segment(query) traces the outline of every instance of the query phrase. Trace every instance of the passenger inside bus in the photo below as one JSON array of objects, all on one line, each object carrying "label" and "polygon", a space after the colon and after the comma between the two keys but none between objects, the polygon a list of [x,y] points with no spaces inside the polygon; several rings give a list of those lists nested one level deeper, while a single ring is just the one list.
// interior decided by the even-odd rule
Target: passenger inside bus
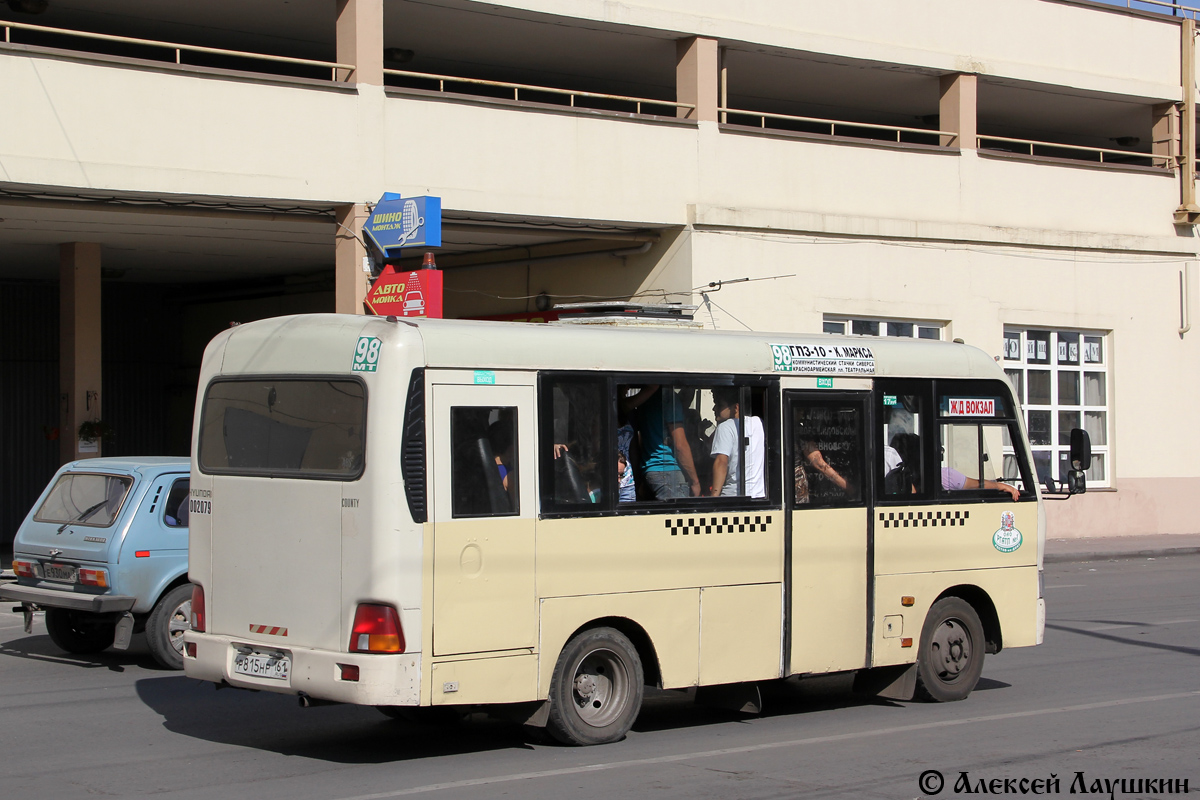
[{"label": "passenger inside bus", "polygon": [[[764,479],[765,437],[761,418],[754,416],[747,416],[743,419],[740,412],[739,391],[736,387],[721,387],[713,390],[713,410],[718,423],[712,438],[711,453],[713,457],[712,483],[711,496],[745,496],[761,498],[766,496]],[[744,480],[744,491],[739,492],[739,465],[742,448],[741,441],[743,426],[746,440],[744,449],[746,460]]]},{"label": "passenger inside bus", "polygon": [[[891,447],[885,450],[885,463],[895,458],[889,458],[888,449],[894,449],[900,459],[900,463],[885,473],[885,493],[891,495],[917,493],[920,475],[919,469],[920,459],[920,437],[911,433],[899,433],[892,438]],[[1019,499],[1019,490],[1010,484],[992,480],[972,478],[955,468],[943,465],[940,470],[940,482],[943,490],[953,491],[984,489],[1007,492],[1014,501]]]},{"label": "passenger inside bus", "polygon": [[633,396],[622,398],[621,405],[624,412],[634,417],[643,455],[642,468],[645,480],[657,499],[664,500],[700,496],[701,488],[684,422],[683,404],[676,390],[654,384],[643,387]]},{"label": "passenger inside bus", "polygon": [[919,493],[921,484],[920,455],[920,439],[918,435],[906,432],[894,434],[889,445],[884,448],[885,471],[884,476],[884,494],[889,495],[903,495]]},{"label": "passenger inside bus", "polygon": [[636,483],[634,474],[632,452],[635,435],[634,429],[625,415],[618,406],[617,415],[618,426],[617,430],[618,490],[618,502],[636,502]]},{"label": "passenger inside bus", "polygon": [[800,504],[810,503],[810,484],[808,473],[810,469],[815,473],[822,476],[845,493],[848,489],[849,483],[824,457],[814,441],[802,438],[796,452],[794,471],[795,475],[795,503]]}]

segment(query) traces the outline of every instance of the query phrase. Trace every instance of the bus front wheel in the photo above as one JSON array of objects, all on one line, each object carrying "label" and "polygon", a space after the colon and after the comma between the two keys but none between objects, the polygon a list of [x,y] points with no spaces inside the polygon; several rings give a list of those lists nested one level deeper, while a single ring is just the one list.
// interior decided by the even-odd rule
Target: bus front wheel
[{"label": "bus front wheel", "polygon": [[644,685],[643,667],[635,648],[626,636],[614,628],[602,627],[582,632],[572,638],[559,656],[550,686],[550,707],[547,729],[561,743],[573,745],[593,745],[617,741],[624,737],[634,723],[641,707]]},{"label": "bus front wheel", "polygon": [[967,697],[975,687],[982,672],[985,645],[982,624],[972,606],[960,598],[946,597],[934,603],[927,616],[922,629],[917,660],[917,696],[928,701],[945,702],[961,700]]}]

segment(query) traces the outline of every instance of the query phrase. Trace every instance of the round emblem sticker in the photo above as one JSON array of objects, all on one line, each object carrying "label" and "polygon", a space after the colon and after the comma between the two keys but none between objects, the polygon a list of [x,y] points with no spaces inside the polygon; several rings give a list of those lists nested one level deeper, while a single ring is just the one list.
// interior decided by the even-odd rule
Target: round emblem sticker
[{"label": "round emblem sticker", "polygon": [[1000,552],[1008,553],[1016,550],[1023,544],[1023,537],[1020,531],[1015,528],[1015,515],[1009,511],[1004,511],[1001,516],[1001,528],[996,531],[993,536],[993,545]]}]

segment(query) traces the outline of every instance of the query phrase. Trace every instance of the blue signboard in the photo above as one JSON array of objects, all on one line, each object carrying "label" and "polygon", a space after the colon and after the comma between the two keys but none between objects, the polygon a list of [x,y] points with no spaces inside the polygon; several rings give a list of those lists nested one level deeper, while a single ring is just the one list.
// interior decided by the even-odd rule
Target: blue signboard
[{"label": "blue signboard", "polygon": [[399,257],[402,248],[441,247],[441,198],[430,196],[404,198],[394,193],[384,193],[363,227],[363,232],[373,245],[387,258]]}]

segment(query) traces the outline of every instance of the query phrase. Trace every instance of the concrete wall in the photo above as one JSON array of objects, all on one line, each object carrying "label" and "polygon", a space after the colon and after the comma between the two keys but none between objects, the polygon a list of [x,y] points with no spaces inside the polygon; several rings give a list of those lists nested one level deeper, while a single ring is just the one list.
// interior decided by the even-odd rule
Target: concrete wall
[{"label": "concrete wall", "polygon": [[871,219],[877,233],[902,230],[924,236],[949,236],[945,228],[913,228],[915,222],[1045,231],[1060,244],[1081,244],[1079,232],[1102,235],[1086,246],[1147,248],[1146,238],[1177,239],[1169,214],[1178,203],[1178,186],[1169,175],[1040,165],[948,153],[829,144],[777,136],[720,132],[713,123],[631,121],[610,115],[585,115],[382,94],[378,86],[352,91],[243,81],[6,54],[0,56],[0,174],[6,182],[79,188],[345,202],[377,199],[384,189],[442,195],[444,207],[588,219],[632,220],[648,224],[684,224],[688,205],[701,204]]}]

